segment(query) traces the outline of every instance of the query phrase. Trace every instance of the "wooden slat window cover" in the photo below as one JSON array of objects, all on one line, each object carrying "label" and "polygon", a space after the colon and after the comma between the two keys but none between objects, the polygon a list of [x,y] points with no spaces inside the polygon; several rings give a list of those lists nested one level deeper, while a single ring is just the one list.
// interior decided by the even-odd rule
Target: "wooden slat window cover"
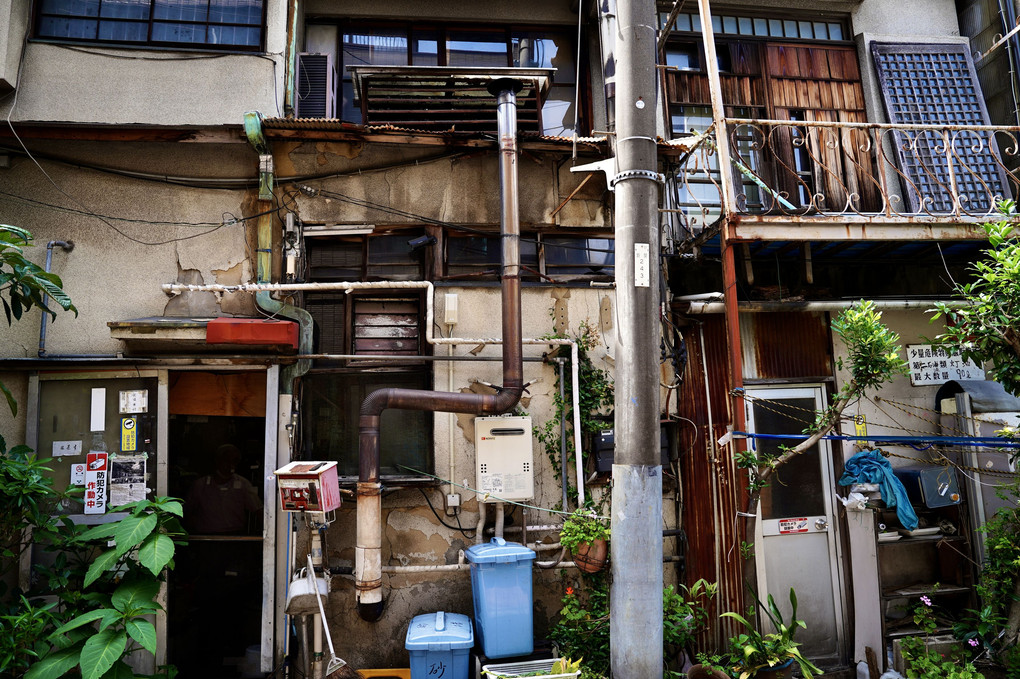
[{"label": "wooden slat window cover", "polygon": [[[775,184],[796,203],[806,204],[811,194],[822,197],[822,207],[837,210],[843,207],[851,195],[859,198],[858,209],[870,211],[879,209],[881,199],[873,155],[865,150],[872,147],[867,131],[833,128],[793,127],[773,129],[768,145],[775,156]],[[771,105],[770,117],[782,120],[840,122],[867,122],[856,49],[844,46],[771,43],[766,48],[766,86]]]},{"label": "wooden slat window cover", "polygon": [[[954,125],[990,125],[989,119],[968,47],[963,44],[873,43],[871,48],[882,90],[886,112],[890,123]],[[991,208],[990,201],[993,195],[1005,196],[1006,178],[996,159],[998,152],[994,140],[988,133],[972,132],[962,135],[950,132],[951,144],[941,132],[897,134],[897,150],[902,169],[910,185],[906,191],[912,210],[926,209],[950,213],[954,208],[954,187],[967,211],[985,211]]]},{"label": "wooden slat window cover", "polygon": [[422,338],[420,304],[418,300],[405,298],[389,299],[368,298],[362,299],[355,298],[353,303],[352,326],[352,354],[393,355],[417,356],[422,350]]}]

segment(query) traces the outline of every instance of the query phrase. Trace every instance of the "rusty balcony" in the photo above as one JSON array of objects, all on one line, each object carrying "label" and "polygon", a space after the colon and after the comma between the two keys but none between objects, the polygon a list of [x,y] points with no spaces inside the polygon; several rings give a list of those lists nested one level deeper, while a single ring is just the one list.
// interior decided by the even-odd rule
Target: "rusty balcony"
[{"label": "rusty balcony", "polygon": [[694,237],[720,218],[723,204],[728,204],[738,226],[737,240],[776,238],[803,240],[821,237],[895,239],[916,237],[977,238],[977,225],[994,217],[999,200],[1015,197],[1020,189],[1018,162],[1020,127],[881,124],[813,120],[795,121],[728,118],[729,163],[734,195],[724,202],[719,172],[720,154],[712,136],[673,174],[676,184],[671,212],[678,214],[685,232]]}]

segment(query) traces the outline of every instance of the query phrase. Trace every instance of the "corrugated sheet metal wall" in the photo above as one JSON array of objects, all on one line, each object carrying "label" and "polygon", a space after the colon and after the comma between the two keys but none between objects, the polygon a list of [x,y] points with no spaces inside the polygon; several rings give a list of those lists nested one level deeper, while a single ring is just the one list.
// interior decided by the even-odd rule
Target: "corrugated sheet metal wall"
[{"label": "corrugated sheet metal wall", "polygon": [[[746,610],[747,600],[740,546],[743,539],[744,522],[737,514],[746,510],[747,498],[746,474],[733,464],[730,448],[719,448],[714,442],[724,435],[730,421],[729,374],[724,316],[700,316],[683,329],[688,349],[688,365],[678,396],[678,415],[691,422],[681,424],[681,483],[683,499],[682,523],[687,535],[686,580],[688,584],[699,578],[719,583],[719,594],[710,613],[714,628],[699,641],[700,648],[722,647],[738,630],[731,620],[717,621],[718,612]],[[794,378],[825,378],[832,373],[831,343],[825,313],[742,314],[741,319],[745,379],[784,380]]]}]

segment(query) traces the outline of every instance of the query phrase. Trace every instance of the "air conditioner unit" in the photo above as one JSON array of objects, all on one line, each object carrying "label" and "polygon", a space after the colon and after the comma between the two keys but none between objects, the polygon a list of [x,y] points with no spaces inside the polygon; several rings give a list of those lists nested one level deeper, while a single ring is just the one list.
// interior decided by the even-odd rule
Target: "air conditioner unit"
[{"label": "air conditioner unit", "polygon": [[295,101],[295,115],[300,118],[336,118],[336,95],[335,72],[332,55],[316,53],[298,53]]},{"label": "air conditioner unit", "polygon": [[534,468],[531,418],[524,416],[508,416],[504,417],[475,417],[476,471],[477,489],[486,494],[479,497],[481,502],[497,502],[501,500],[528,500],[534,497]]}]

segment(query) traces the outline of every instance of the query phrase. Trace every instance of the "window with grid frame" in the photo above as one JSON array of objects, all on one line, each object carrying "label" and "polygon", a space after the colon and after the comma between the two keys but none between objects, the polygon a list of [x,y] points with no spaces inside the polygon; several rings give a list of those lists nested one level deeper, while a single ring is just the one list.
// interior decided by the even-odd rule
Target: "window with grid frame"
[{"label": "window with grid frame", "polygon": [[[314,319],[315,351],[321,354],[364,355],[364,359],[317,359],[302,382],[303,434],[307,459],[337,460],[340,474],[350,481],[358,475],[358,424],[361,402],[373,391],[386,388],[433,389],[431,364],[418,358],[427,351],[424,335],[424,299],[419,291],[381,289],[377,291],[326,291],[307,294],[304,306]],[[413,251],[407,241],[421,230],[402,230],[396,234],[305,238],[309,281],[420,280],[424,277],[422,251]],[[382,414],[380,436],[381,474],[391,481],[419,477],[410,469],[433,472],[432,416],[420,411],[387,410]],[[372,357],[396,357],[394,361]]]},{"label": "window with grid frame", "polygon": [[[990,125],[989,119],[971,56],[966,45],[958,43],[942,44],[886,43],[872,42],[871,49],[882,90],[885,109],[891,123],[967,126]],[[1000,156],[992,132],[972,130],[965,132],[941,131],[896,132],[899,161],[908,179],[907,194],[912,212],[924,209],[936,212],[952,212],[958,196],[965,211],[989,212],[994,196],[1008,197],[1006,178],[999,161]]]},{"label": "window with grid frame", "polygon": [[204,49],[256,51],[262,47],[264,19],[264,0],[41,0],[37,5],[34,34],[36,38],[59,40],[145,46],[200,47]]},{"label": "window with grid frame", "polygon": [[[611,235],[595,234],[569,234],[560,232],[555,234],[522,234],[520,244],[522,279],[528,281],[562,282],[600,280],[613,280],[615,273],[615,240]],[[447,231],[445,235],[445,279],[468,282],[475,280],[498,280],[502,263],[501,238],[496,235],[470,235]]]}]

